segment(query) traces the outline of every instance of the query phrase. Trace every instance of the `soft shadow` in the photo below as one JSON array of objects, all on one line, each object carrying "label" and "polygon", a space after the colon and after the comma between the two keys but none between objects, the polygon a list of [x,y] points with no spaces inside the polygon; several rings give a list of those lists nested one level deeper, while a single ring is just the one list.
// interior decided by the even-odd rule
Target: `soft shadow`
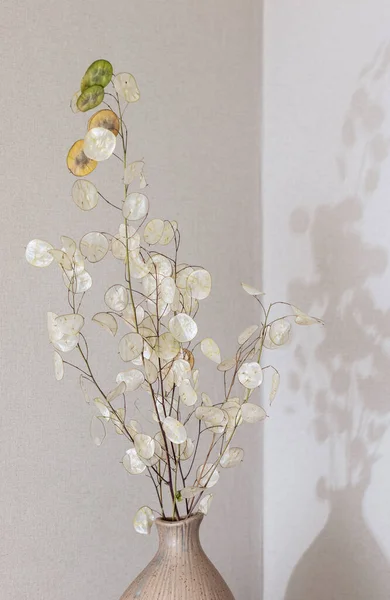
[{"label": "soft shadow", "polygon": [[388,600],[390,596],[390,578],[388,561],[367,525],[362,512],[362,504],[365,488],[349,486],[343,489],[332,492],[330,496],[330,513],[325,526],[299,561],[290,579],[285,600]]},{"label": "soft shadow", "polygon": [[[390,151],[390,138],[383,132],[386,128],[386,95],[389,91],[390,44],[380,48],[371,62],[361,72],[358,88],[353,95],[342,128],[342,150],[337,159],[338,172],[344,190],[341,201],[331,202],[319,207],[313,213],[301,207],[291,215],[290,226],[294,234],[308,236],[316,275],[311,282],[304,278],[295,279],[289,286],[289,298],[295,304],[321,313],[326,323],[324,335],[313,356],[307,355],[302,347],[296,347],[296,357],[301,371],[291,373],[290,381],[293,388],[302,392],[313,414],[313,428],[316,441],[329,449],[328,477],[318,482],[317,496],[329,504],[329,514],[326,524],[296,565],[288,584],[284,600],[388,600],[390,596],[390,569],[388,560],[367,524],[363,510],[364,495],[369,485],[373,466],[380,456],[379,447],[389,425],[390,415],[390,309],[379,307],[369,285],[382,277],[387,269],[388,259],[386,248],[365,241],[364,226],[366,211],[375,198],[383,167]],[[317,381],[301,375],[309,367],[320,374]]]}]

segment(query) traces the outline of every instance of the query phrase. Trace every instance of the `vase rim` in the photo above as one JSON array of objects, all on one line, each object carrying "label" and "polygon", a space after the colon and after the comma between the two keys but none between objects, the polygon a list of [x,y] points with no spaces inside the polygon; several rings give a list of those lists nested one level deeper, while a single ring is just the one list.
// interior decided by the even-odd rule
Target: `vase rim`
[{"label": "vase rim", "polygon": [[194,521],[202,521],[204,514],[200,512],[190,516],[191,517],[180,519],[182,520],[175,521],[167,519],[159,518],[156,519],[156,525],[169,528],[179,527]]}]

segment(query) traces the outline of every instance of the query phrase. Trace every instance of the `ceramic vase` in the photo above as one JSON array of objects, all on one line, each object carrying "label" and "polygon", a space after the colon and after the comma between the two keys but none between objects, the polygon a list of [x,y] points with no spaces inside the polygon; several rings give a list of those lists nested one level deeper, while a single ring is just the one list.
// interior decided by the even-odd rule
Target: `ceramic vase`
[{"label": "ceramic vase", "polygon": [[157,519],[156,524],[159,537],[159,548],[154,558],[133,582],[123,594],[120,600],[234,600],[234,597],[222,577],[203,551],[199,537],[199,531],[203,516],[199,513],[185,520],[176,522]]}]

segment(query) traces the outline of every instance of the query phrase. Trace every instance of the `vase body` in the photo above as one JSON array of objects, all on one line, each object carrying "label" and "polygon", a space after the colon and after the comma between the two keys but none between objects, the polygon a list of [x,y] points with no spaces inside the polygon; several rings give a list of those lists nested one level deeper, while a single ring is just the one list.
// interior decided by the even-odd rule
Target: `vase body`
[{"label": "vase body", "polygon": [[159,538],[159,548],[154,558],[129,587],[122,596],[120,600],[234,600],[233,596],[222,577],[203,551],[199,537],[199,530],[203,515],[197,514],[186,520],[175,522],[164,521],[159,518],[156,522]]}]

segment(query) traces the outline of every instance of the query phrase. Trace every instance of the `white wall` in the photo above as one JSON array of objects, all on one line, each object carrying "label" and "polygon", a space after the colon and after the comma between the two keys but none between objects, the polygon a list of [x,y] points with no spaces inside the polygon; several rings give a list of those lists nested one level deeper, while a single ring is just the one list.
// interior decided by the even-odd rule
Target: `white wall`
[{"label": "white wall", "polygon": [[[46,328],[46,310],[61,312],[66,304],[62,284],[55,270],[35,271],[23,259],[26,243],[35,236],[57,244],[62,233],[79,237],[86,232],[103,226],[118,229],[111,212],[101,205],[90,215],[80,213],[69,197],[73,179],[66,169],[65,159],[69,146],[85,132],[85,115],[72,115],[68,104],[87,66],[97,58],[109,58],[117,71],[133,71],[141,90],[141,101],[128,110],[133,158],[145,157],[153,216],[177,219],[182,229],[182,260],[204,265],[213,273],[214,289],[199,318],[200,334],[214,336],[229,356],[237,335],[253,318],[252,304],[239,287],[241,279],[260,279],[259,172],[260,74],[261,6],[256,0],[142,0],[95,1],[2,0],[0,12],[1,95],[2,107],[0,148],[1,162],[1,318],[0,553],[0,595],[2,600],[116,600],[156,550],[156,539],[136,535],[131,524],[135,510],[152,500],[154,491],[146,479],[132,479],[119,464],[127,445],[112,433],[100,449],[92,445],[89,433],[91,411],[81,397],[76,377],[69,372],[62,383],[55,382]],[[229,582],[237,600],[258,600],[261,584],[260,528],[261,524],[261,431],[255,430],[249,443],[257,457],[255,469],[249,460],[239,470],[225,474],[202,534],[207,552]],[[115,378],[117,348],[88,323],[92,360],[108,390]],[[113,277],[115,266],[109,262],[93,270],[95,297],[99,303],[108,280]],[[90,177],[114,197],[118,187],[112,178],[112,160]],[[213,375],[202,374],[202,381],[212,397],[217,397],[223,383]],[[249,519],[242,519],[241,504],[245,503]],[[91,317],[97,305],[88,302]]]},{"label": "white wall", "polygon": [[264,286],[271,299],[287,299],[325,319],[324,330],[299,329],[292,344],[273,359],[283,372],[280,394],[265,430],[265,600],[383,600],[390,597],[390,439],[388,431],[390,404],[390,295],[389,238],[390,210],[390,4],[384,0],[327,1],[323,0],[274,0],[266,2],[265,17],[263,147]]}]

